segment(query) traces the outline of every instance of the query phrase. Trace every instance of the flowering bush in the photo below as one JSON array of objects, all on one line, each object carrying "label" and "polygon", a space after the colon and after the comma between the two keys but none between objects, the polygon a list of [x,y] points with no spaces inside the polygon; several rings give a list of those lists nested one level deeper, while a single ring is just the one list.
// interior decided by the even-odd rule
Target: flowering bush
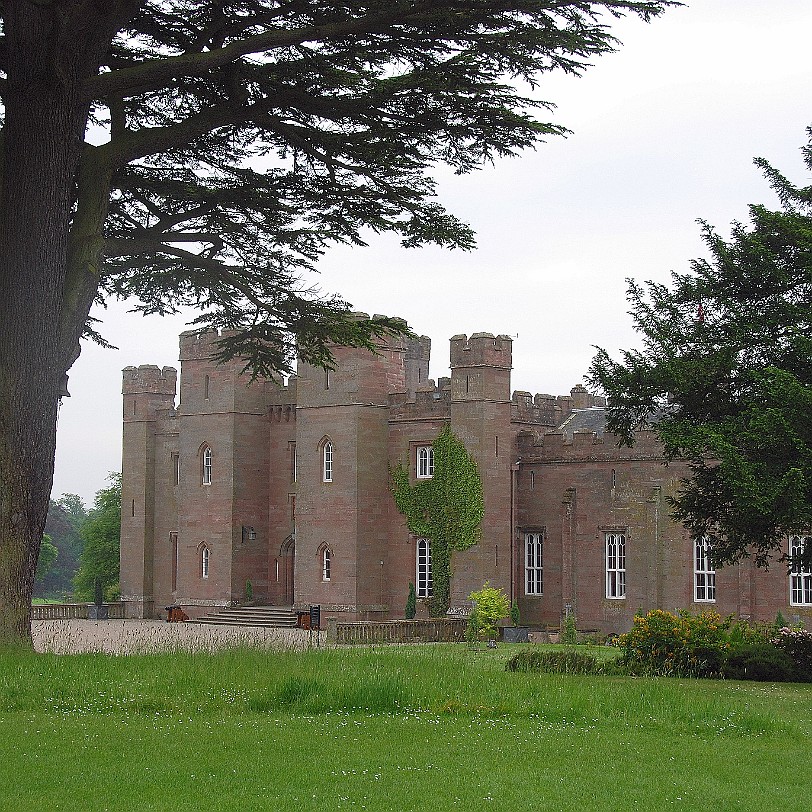
[{"label": "flowering bush", "polygon": [[622,660],[625,666],[633,671],[680,676],[713,676],[719,674],[730,644],[728,633],[732,622],[730,618],[724,619],[714,611],[706,611],[694,616],[684,611],[677,615],[659,609],[635,616],[631,631],[616,638],[615,644],[623,650]]},{"label": "flowering bush", "polygon": [[797,672],[796,678],[801,681],[812,681],[812,632],[785,627],[778,630],[775,637],[770,640],[772,644],[786,653],[794,663]]}]

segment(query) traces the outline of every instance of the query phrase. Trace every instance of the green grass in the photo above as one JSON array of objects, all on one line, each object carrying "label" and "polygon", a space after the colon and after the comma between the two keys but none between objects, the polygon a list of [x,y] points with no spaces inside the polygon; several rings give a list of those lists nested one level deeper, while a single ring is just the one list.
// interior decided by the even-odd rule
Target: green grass
[{"label": "green grass", "polygon": [[283,652],[231,651],[220,653],[125,656],[8,654],[0,657],[0,809],[75,810],[386,810],[507,809],[560,810],[807,810],[806,769],[812,736],[812,687],[798,685],[505,673],[503,664],[516,647],[472,653],[462,645]]}]

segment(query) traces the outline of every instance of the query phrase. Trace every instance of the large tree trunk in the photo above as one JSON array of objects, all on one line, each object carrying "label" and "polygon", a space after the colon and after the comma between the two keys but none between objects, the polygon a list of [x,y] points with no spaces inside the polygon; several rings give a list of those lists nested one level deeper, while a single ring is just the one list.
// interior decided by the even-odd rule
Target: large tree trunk
[{"label": "large tree trunk", "polygon": [[[79,14],[92,11],[80,0],[41,4],[21,0],[5,0],[4,27],[8,81],[4,92],[5,124],[2,145],[2,193],[0,197],[0,646],[31,644],[30,607],[34,576],[51,490],[56,442],[56,419],[63,377],[76,355],[76,340],[88,310],[71,312],[71,325],[64,324],[63,297],[77,166],[86,126],[88,105],[81,95],[81,81],[96,69],[92,44],[75,25]],[[95,26],[92,16],[85,26]]]}]

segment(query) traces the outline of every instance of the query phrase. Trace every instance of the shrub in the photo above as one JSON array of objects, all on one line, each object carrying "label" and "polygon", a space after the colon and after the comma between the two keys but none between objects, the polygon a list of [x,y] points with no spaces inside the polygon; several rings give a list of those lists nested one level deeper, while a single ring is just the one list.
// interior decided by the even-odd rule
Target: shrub
[{"label": "shrub", "polygon": [[724,667],[724,676],[733,679],[743,679],[761,681],[784,682],[795,680],[796,670],[795,665],[792,659],[787,653],[771,643],[756,643],[746,645],[732,652],[728,657]]},{"label": "shrub", "polygon": [[785,626],[778,630],[777,635],[769,641],[780,650],[787,654],[794,664],[797,680],[807,682],[812,681],[812,633],[799,629],[792,629]]},{"label": "shrub", "polygon": [[561,642],[568,645],[574,645],[578,643],[577,634],[577,620],[574,614],[569,613],[565,617],[562,625],[561,636]]},{"label": "shrub", "polygon": [[413,619],[416,615],[416,595],[414,583],[409,582],[409,587],[406,605],[405,608],[405,619]]},{"label": "shrub", "polygon": [[524,650],[511,657],[506,664],[506,671],[517,672],[538,672],[572,674],[605,674],[611,670],[611,665],[598,660],[595,656],[570,649],[549,651]]},{"label": "shrub", "polygon": [[520,612],[518,603],[515,599],[511,606],[510,613],[510,617],[511,621],[514,626],[520,626]]},{"label": "shrub", "polygon": [[648,673],[681,676],[718,676],[730,645],[728,631],[732,623],[730,619],[723,620],[719,614],[713,611],[707,611],[695,616],[685,612],[678,615],[658,609],[635,616],[632,629],[615,640],[615,644],[623,650],[622,663],[632,673]]}]

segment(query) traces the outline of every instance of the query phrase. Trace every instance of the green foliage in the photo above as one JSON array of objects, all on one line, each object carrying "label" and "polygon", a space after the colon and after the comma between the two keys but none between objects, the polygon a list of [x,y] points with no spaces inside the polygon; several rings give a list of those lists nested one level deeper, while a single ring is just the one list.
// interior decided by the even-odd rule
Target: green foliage
[{"label": "green foliage", "polygon": [[770,642],[779,649],[787,654],[793,662],[798,681],[812,682],[812,632],[800,629],[791,629],[787,627],[781,627],[776,635]]},{"label": "green foliage", "polygon": [[58,558],[58,548],[53,544],[50,536],[45,534],[41,542],[36,572],[36,578],[37,582],[42,582],[50,571]]},{"label": "green foliage", "polygon": [[410,581],[409,584],[408,595],[405,610],[405,619],[413,619],[416,615],[416,593],[414,584]]},{"label": "green foliage", "polygon": [[657,608],[644,615],[635,615],[631,631],[616,638],[615,643],[623,652],[622,663],[631,670],[646,673],[685,676],[710,676],[719,674],[719,668],[731,646],[729,635],[732,621],[711,610],[695,615],[685,612],[676,615]]},{"label": "green foliage", "polygon": [[[42,572],[40,564],[34,590],[35,596],[63,600],[72,594],[74,578],[78,569],[83,543],[79,531],[87,516],[80,498],[75,495],[67,494],[50,502],[45,529],[46,534],[57,551],[57,556],[47,571]],[[43,554],[41,550],[40,561]]]},{"label": "green foliage", "polygon": [[119,595],[119,570],[121,518],[121,474],[111,474],[108,478],[112,484],[109,488],[103,489],[96,493],[93,507],[81,530],[81,535],[84,541],[80,567],[75,579],[75,595],[80,600],[93,600],[96,578],[100,582],[105,600],[117,600]]},{"label": "green foliage", "polygon": [[567,645],[574,645],[578,643],[577,628],[577,617],[571,612],[565,615],[562,625],[561,636],[561,642]]},{"label": "green foliage", "polygon": [[246,601],[253,601],[253,588],[251,580],[246,580],[245,589],[245,597]]},{"label": "green foliage", "polygon": [[480,540],[484,505],[481,481],[476,463],[448,425],[445,425],[433,443],[434,463],[433,477],[410,483],[408,467],[401,463],[391,470],[391,490],[398,510],[404,515],[409,531],[418,537],[429,539],[431,545],[433,593],[429,601],[429,611],[434,618],[444,615],[449,607],[452,552],[470,548]]},{"label": "green foliage", "polygon": [[[761,566],[782,549],[788,533],[812,525],[812,329],[812,187],[797,188],[760,158],[757,162],[782,202],[778,212],[757,204],[750,207],[750,227],[735,223],[728,241],[704,223],[702,234],[711,258],[692,261],[690,274],[672,274],[672,286],[650,283],[643,287],[629,280],[628,296],[636,330],[643,335],[642,349],[625,351],[617,363],[602,349],[592,362],[589,379],[609,396],[609,428],[630,445],[639,426],[649,423],[658,434],[668,459],[685,459],[691,472],[672,504],[674,518],[684,523],[694,537],[710,539],[715,564],[731,563],[751,554]],[[812,127],[803,152],[807,166],[812,170]]]},{"label": "green foliage", "polygon": [[512,672],[537,672],[586,675],[591,674],[605,674],[614,672],[613,664],[606,660],[600,661],[593,655],[577,651],[570,648],[563,650],[546,650],[535,648],[521,651],[511,657],[506,664],[506,670]]},{"label": "green foliage", "polygon": [[723,668],[724,676],[730,679],[781,682],[793,681],[797,679],[795,664],[788,653],[769,643],[761,643],[748,644],[730,653]]},{"label": "green foliage", "polygon": [[520,626],[520,611],[518,603],[515,599],[512,603],[510,610],[510,617],[511,621],[514,626]]},{"label": "green foliage", "polygon": [[491,638],[496,636],[498,621],[510,615],[510,602],[507,596],[501,588],[494,588],[486,581],[481,590],[471,592],[467,597],[474,602],[474,607],[469,620],[469,628],[473,628],[478,638]]}]

